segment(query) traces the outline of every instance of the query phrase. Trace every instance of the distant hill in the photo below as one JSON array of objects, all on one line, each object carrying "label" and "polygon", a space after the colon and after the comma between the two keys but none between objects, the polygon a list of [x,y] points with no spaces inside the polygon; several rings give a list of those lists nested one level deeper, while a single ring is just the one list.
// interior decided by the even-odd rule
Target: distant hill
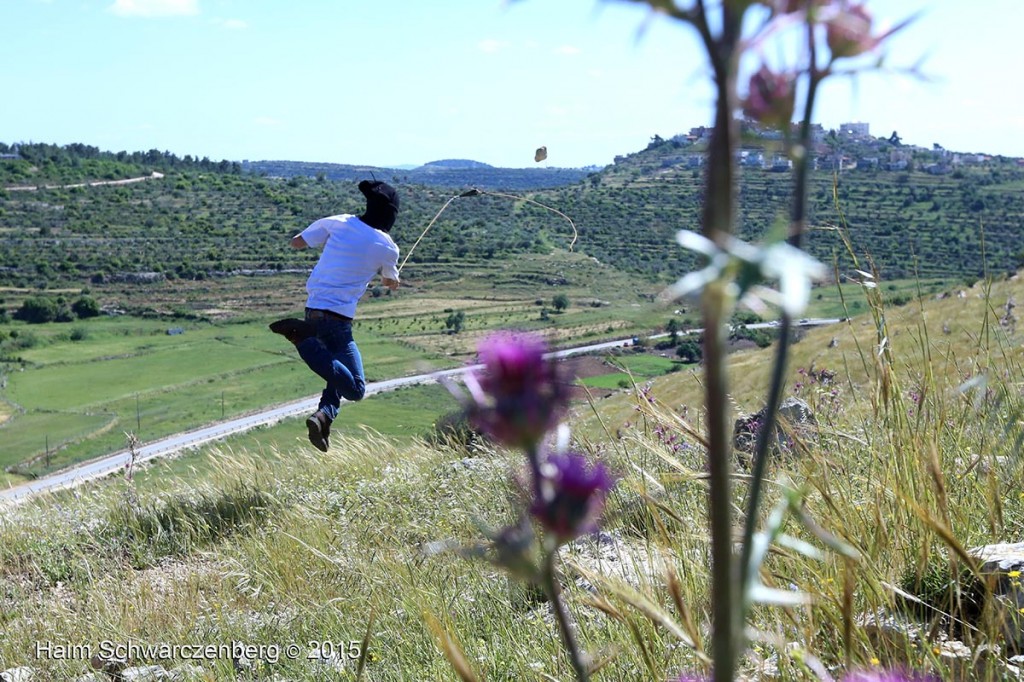
[{"label": "distant hill", "polygon": [[455,159],[441,160],[429,162],[423,165],[420,169],[432,169],[436,168],[443,169],[472,169],[495,168],[485,163],[471,160]]},{"label": "distant hill", "polygon": [[513,191],[533,190],[571,185],[591,175],[594,171],[571,168],[498,168],[478,161],[454,159],[434,161],[412,169],[404,169],[294,161],[246,161],[242,163],[242,171],[269,177],[291,178],[296,177],[322,178],[337,181],[357,181],[372,176],[396,184],[415,184],[462,189],[477,187],[483,189]]}]

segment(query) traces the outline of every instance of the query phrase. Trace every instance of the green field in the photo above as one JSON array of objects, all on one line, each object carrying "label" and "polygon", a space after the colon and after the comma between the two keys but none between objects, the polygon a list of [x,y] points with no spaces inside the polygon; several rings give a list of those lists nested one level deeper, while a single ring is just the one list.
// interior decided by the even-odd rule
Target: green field
[{"label": "green field", "polygon": [[624,371],[614,371],[604,374],[584,378],[579,381],[585,386],[610,390],[614,390],[633,387],[634,382],[640,383],[648,379],[676,371],[684,365],[673,357],[663,357],[659,355],[643,354],[623,354],[610,359],[608,363],[610,367],[619,367]]},{"label": "green field", "polygon": [[[390,446],[408,444],[431,435],[437,417],[458,409],[458,404],[448,390],[435,383],[401,388],[391,392],[371,396],[360,402],[345,404],[332,428],[332,451],[344,449],[344,440],[386,438]],[[260,453],[275,452],[286,456],[313,451],[307,439],[303,417],[284,420],[274,425],[263,427],[194,449],[172,458],[155,460],[141,469],[135,477],[136,484],[146,490],[161,490],[188,481],[206,480],[225,458],[237,452]]]},{"label": "green field", "polygon": [[[125,432],[132,432],[145,442],[275,404],[316,394],[321,387],[287,342],[267,331],[268,314],[235,313],[234,317],[218,320],[123,316],[36,325],[13,322],[6,328],[19,335],[4,342],[6,386],[0,393],[6,419],[0,428],[4,443],[0,456],[3,478],[12,482],[124,448]],[[659,285],[644,282],[579,255],[565,253],[525,258],[513,272],[506,261],[462,267],[439,265],[410,267],[404,288],[395,296],[366,297],[354,328],[370,382],[469,362],[481,337],[494,329],[517,328],[545,334],[553,345],[564,346],[659,332],[674,318],[683,329],[693,324],[691,304],[658,301]],[[643,355],[620,357],[625,370],[583,380],[584,385],[614,390],[630,383],[628,374],[639,380],[660,376],[677,365],[671,348],[662,357]],[[856,284],[819,286],[812,294],[809,316],[841,317],[857,313],[864,304],[863,290]],[[943,290],[943,280],[879,282],[886,298],[899,300]],[[566,294],[570,303],[564,311],[556,312],[538,282],[564,276],[564,285],[548,290]],[[464,315],[461,332],[452,335],[444,320],[456,311]],[[238,285],[227,280],[208,287],[208,296],[224,295]],[[148,292],[157,298],[175,295],[173,286]],[[500,290],[493,287],[496,277],[508,277]],[[182,329],[182,334],[168,335],[169,329]]]},{"label": "green field", "polygon": [[[21,476],[37,474],[124,448],[126,432],[132,432],[143,442],[316,393],[323,387],[286,341],[266,330],[266,319],[230,324],[189,323],[182,325],[157,321],[117,318],[82,321],[75,325],[86,331],[84,340],[69,341],[62,324],[34,325],[30,331],[37,339],[36,346],[24,350],[8,375],[3,399],[18,409],[0,427],[4,445],[0,453],[0,466],[6,467],[8,480],[17,481]],[[435,359],[395,340],[369,332],[359,332],[359,342],[370,381],[448,366],[452,361]],[[170,326],[183,327],[183,334],[167,335]]]}]

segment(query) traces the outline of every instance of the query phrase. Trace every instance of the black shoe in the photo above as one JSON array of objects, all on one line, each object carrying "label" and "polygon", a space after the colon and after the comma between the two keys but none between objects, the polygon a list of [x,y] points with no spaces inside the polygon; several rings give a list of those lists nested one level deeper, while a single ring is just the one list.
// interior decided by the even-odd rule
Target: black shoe
[{"label": "black shoe", "polygon": [[328,451],[331,420],[319,409],[306,420],[309,441],[319,450],[326,453]]},{"label": "black shoe", "polygon": [[316,335],[316,327],[311,323],[303,320],[292,318],[287,318],[271,323],[269,326],[270,330],[275,333],[283,335],[287,340],[296,345],[307,338],[312,337]]}]

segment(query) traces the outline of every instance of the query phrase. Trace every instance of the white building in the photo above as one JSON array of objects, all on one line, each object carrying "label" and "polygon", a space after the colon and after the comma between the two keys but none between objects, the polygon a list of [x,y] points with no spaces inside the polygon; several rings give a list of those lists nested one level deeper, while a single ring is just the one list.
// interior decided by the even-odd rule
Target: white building
[{"label": "white building", "polygon": [[869,123],[857,122],[842,123],[839,128],[838,132],[840,139],[847,140],[863,140],[870,137]]}]

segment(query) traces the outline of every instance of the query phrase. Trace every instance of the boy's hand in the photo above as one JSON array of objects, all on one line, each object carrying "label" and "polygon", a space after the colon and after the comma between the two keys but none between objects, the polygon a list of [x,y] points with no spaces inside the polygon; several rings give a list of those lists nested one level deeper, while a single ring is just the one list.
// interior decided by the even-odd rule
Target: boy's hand
[{"label": "boy's hand", "polygon": [[399,287],[399,281],[397,280],[384,277],[382,280],[383,285],[392,291],[396,291]]}]

